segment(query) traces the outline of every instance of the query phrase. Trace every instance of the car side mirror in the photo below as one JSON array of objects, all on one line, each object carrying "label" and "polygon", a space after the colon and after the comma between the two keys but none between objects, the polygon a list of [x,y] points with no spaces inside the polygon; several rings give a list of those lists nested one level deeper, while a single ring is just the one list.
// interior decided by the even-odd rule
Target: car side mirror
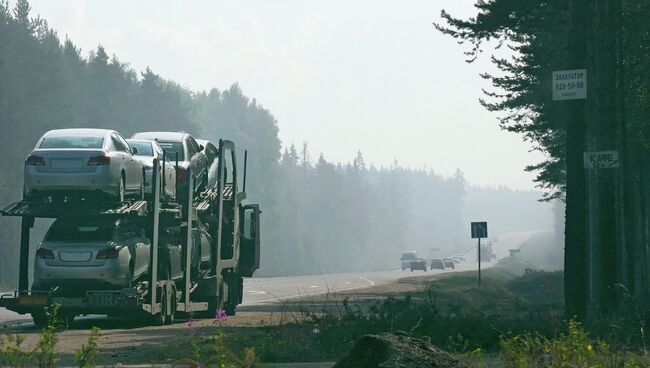
[{"label": "car side mirror", "polygon": [[133,146],[135,147],[131,147],[131,152],[134,156],[135,155],[139,152],[138,151],[137,147]]},{"label": "car side mirror", "polygon": [[199,145],[199,151],[203,151],[205,147],[203,145]]}]

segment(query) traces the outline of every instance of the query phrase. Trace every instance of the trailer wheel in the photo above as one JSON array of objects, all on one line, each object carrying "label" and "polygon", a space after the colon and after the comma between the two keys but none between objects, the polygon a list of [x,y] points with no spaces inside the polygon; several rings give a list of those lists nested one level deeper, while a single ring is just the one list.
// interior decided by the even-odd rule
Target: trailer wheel
[{"label": "trailer wheel", "polygon": [[171,294],[171,298],[169,300],[170,309],[167,317],[166,324],[171,325],[175,324],[175,316],[176,312],[177,304],[176,292],[174,290]]},{"label": "trailer wheel", "polygon": [[228,301],[228,302],[225,303],[224,308],[225,311],[227,316],[234,316],[236,313],[236,303]]},{"label": "trailer wheel", "polygon": [[155,319],[156,323],[158,326],[162,326],[166,324],[167,320],[167,294],[165,288],[162,288],[160,292],[160,298],[161,308],[160,313],[156,314]]},{"label": "trailer wheel", "polygon": [[74,322],[76,315],[74,315],[76,314],[66,313],[61,316],[61,317],[62,322],[64,323],[66,328],[69,328]]},{"label": "trailer wheel", "polygon": [[49,318],[48,314],[43,311],[39,311],[37,312],[32,312],[31,314],[35,327],[39,328],[39,329],[47,327],[49,322]]}]

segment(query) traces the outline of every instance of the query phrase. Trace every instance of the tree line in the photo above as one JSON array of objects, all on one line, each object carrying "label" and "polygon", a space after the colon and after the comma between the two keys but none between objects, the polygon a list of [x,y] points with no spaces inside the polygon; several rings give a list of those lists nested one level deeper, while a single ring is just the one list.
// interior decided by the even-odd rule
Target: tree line
[{"label": "tree line", "polygon": [[[192,91],[158,75],[149,68],[139,74],[100,45],[86,56],[69,38],[62,40],[43,18],[31,15],[28,0],[18,0],[13,8],[5,1],[0,1],[0,141],[3,158],[0,162],[0,201],[3,205],[21,198],[24,159],[40,136],[47,130],[56,128],[89,127],[115,129],[128,137],[136,131],[157,130],[186,131],[196,136],[215,141],[221,138],[233,140],[239,148],[249,150],[248,196],[250,201],[260,203],[262,210],[262,275],[281,275],[393,268],[397,266],[400,250],[409,249],[426,250],[433,246],[452,249],[463,228],[461,214],[465,184],[461,172],[451,177],[444,177],[431,171],[405,168],[397,164],[379,168],[366,164],[361,153],[348,163],[338,164],[327,161],[323,155],[315,159],[311,158],[307,145],[297,148],[292,145],[282,152],[276,120],[270,112],[235,85],[225,90]],[[0,218],[0,238],[2,261],[0,279],[6,286],[15,283],[17,271],[19,221],[14,218]],[[44,222],[36,227],[32,237],[35,246],[48,224]]]},{"label": "tree line", "polygon": [[[505,129],[520,134],[548,157],[543,162],[531,164],[527,169],[537,173],[536,183],[546,191],[546,198],[560,198],[566,202],[565,243],[565,288],[567,315],[582,318],[612,313],[625,303],[622,295],[628,292],[642,304],[650,299],[649,274],[650,229],[647,225],[649,220],[650,167],[646,163],[650,155],[650,114],[650,62],[649,58],[650,36],[650,2],[637,0],[544,0],[538,1],[480,0],[475,3],[479,15],[470,19],[458,19],[443,10],[442,15],[446,25],[436,24],[437,29],[468,45],[468,62],[474,61],[487,47],[501,47],[509,51],[508,56],[492,56],[491,60],[498,67],[499,73],[482,75],[496,87],[481,101],[487,109],[501,113],[500,125]],[[587,69],[587,100],[552,101],[551,75],[554,70]],[[585,169],[583,159],[584,152],[618,150],[621,165],[615,169]]]}]

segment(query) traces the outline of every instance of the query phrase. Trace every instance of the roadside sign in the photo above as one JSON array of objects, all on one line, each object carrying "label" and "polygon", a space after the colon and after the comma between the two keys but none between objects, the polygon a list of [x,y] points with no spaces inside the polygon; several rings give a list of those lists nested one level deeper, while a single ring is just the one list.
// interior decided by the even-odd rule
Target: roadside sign
[{"label": "roadside sign", "polygon": [[573,70],[555,71],[552,74],[552,98],[554,101],[565,100],[586,99],[587,95],[587,86],[586,69],[577,69]]},{"label": "roadside sign", "polygon": [[584,152],[584,165],[585,169],[617,168],[619,167],[619,158],[618,151],[598,151],[594,152]]},{"label": "roadside sign", "polygon": [[488,233],[487,222],[472,222],[471,225],[471,237],[473,238],[477,238],[479,239],[488,237]]}]

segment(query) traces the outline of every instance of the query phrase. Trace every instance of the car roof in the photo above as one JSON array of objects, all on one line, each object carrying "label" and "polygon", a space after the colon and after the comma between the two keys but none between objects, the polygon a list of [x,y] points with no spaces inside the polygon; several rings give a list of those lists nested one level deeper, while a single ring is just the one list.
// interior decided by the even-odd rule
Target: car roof
[{"label": "car roof", "polygon": [[57,129],[51,130],[45,133],[43,137],[58,136],[64,136],[62,135],[71,136],[69,135],[78,136],[86,136],[90,135],[97,136],[102,136],[104,137],[117,132],[114,130],[105,129],[85,128],[71,128],[67,129]]},{"label": "car roof", "polygon": [[200,139],[195,139],[197,143],[201,144],[199,145],[207,146],[207,144],[210,144],[216,147],[216,145],[212,142],[208,140]]},{"label": "car roof", "polygon": [[134,139],[130,138],[125,140],[130,143],[130,142],[139,143],[144,143],[157,144],[157,142],[153,140],[147,139]]},{"label": "car roof", "polygon": [[181,141],[186,138],[184,137],[191,136],[187,133],[183,132],[163,132],[165,131],[157,132],[154,131],[150,132],[139,132],[134,134],[131,138],[134,139],[145,139],[149,140],[170,141]]}]

